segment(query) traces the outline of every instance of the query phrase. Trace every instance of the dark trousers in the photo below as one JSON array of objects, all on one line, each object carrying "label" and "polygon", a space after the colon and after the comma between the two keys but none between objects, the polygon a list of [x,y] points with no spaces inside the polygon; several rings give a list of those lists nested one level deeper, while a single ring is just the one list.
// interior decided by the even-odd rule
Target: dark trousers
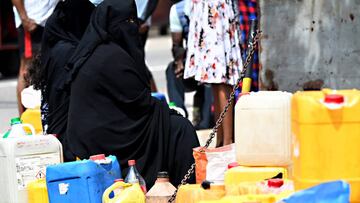
[{"label": "dark trousers", "polygon": [[185,92],[196,91],[194,98],[194,107],[198,107],[200,109],[201,115],[200,117],[201,119],[198,126],[194,126],[198,129],[212,128],[214,122],[213,120],[213,116],[211,112],[211,108],[213,101],[213,99],[211,87],[203,84],[200,84],[195,80],[191,78],[191,79],[176,78],[174,70],[174,62],[171,62],[168,66],[166,70],[166,74],[168,94],[170,102],[174,102],[180,108],[184,109],[187,117],[188,113],[186,109],[184,101],[185,99]]}]

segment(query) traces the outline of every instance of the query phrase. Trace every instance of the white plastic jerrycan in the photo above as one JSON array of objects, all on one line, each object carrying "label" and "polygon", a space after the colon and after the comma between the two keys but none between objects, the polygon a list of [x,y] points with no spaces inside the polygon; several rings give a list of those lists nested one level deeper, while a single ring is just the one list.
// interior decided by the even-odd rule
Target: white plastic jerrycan
[{"label": "white plastic jerrycan", "polygon": [[35,130],[33,126],[29,124],[22,124],[20,118],[16,117],[11,119],[11,128],[8,132],[4,134],[3,138],[7,138],[18,137],[27,135],[25,131],[24,132],[24,127],[26,127],[30,129],[32,135],[35,135]]},{"label": "white plastic jerrycan", "polygon": [[235,107],[235,137],[237,160],[240,165],[247,166],[288,166],[291,162],[291,125],[290,106],[292,94],[287,92],[275,91],[261,91],[259,92],[252,92],[240,97]]}]

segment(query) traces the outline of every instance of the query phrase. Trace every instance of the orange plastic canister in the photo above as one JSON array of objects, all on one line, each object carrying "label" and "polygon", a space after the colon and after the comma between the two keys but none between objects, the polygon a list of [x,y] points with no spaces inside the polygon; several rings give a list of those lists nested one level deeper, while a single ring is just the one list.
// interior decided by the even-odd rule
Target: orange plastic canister
[{"label": "orange plastic canister", "polygon": [[293,177],[296,190],[308,188],[326,181],[342,179],[348,182],[351,186],[351,202],[360,202],[360,91],[356,90],[341,90],[337,91],[326,89],[319,91],[299,92],[295,93],[292,99],[292,132],[294,136],[293,149]]}]

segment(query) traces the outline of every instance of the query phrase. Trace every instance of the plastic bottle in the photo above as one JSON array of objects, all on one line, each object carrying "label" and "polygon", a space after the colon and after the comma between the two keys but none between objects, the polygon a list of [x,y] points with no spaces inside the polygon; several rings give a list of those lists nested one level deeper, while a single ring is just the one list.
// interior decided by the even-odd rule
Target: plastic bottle
[{"label": "plastic bottle", "polygon": [[10,124],[11,122],[11,129],[4,134],[3,138],[7,138],[23,136],[27,135],[24,130],[23,127],[28,127],[31,131],[33,135],[35,135],[35,131],[32,125],[28,124],[22,124],[22,123],[19,117],[14,117],[16,118],[12,118]]},{"label": "plastic bottle", "polygon": [[149,203],[167,203],[170,198],[175,191],[176,189],[169,181],[169,177],[167,172],[159,172],[157,178],[157,179],[154,185],[149,191],[146,195],[146,202]]},{"label": "plastic bottle", "polygon": [[125,179],[125,182],[128,183],[139,183],[141,188],[144,193],[145,195],[147,191],[146,187],[146,183],[145,181],[136,168],[135,163],[136,165],[136,161],[134,160],[129,160],[128,163],[129,167],[129,171]]},{"label": "plastic bottle", "polygon": [[172,109],[176,110],[176,111],[184,117],[186,117],[186,115],[185,111],[181,108],[176,106],[177,105],[173,102],[170,102],[169,104],[169,108]]}]

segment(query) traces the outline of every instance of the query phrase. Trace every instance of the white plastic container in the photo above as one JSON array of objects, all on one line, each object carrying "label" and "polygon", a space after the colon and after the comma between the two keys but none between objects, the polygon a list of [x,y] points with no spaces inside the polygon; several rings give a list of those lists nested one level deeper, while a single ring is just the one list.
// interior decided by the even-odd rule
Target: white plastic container
[{"label": "white plastic container", "polygon": [[61,144],[56,137],[49,135],[44,136],[40,135],[36,136],[20,136],[5,138],[0,138],[0,203],[25,203],[28,201],[26,187],[27,183],[37,179],[44,178],[46,171],[46,166],[61,163],[62,161],[62,148]]},{"label": "white plastic container", "polygon": [[257,93],[252,92],[246,95],[241,96],[238,100],[235,107],[235,137],[237,160],[240,165],[249,166],[288,166],[291,162],[291,125],[290,106],[292,94],[287,92],[275,91],[262,91]]}]

